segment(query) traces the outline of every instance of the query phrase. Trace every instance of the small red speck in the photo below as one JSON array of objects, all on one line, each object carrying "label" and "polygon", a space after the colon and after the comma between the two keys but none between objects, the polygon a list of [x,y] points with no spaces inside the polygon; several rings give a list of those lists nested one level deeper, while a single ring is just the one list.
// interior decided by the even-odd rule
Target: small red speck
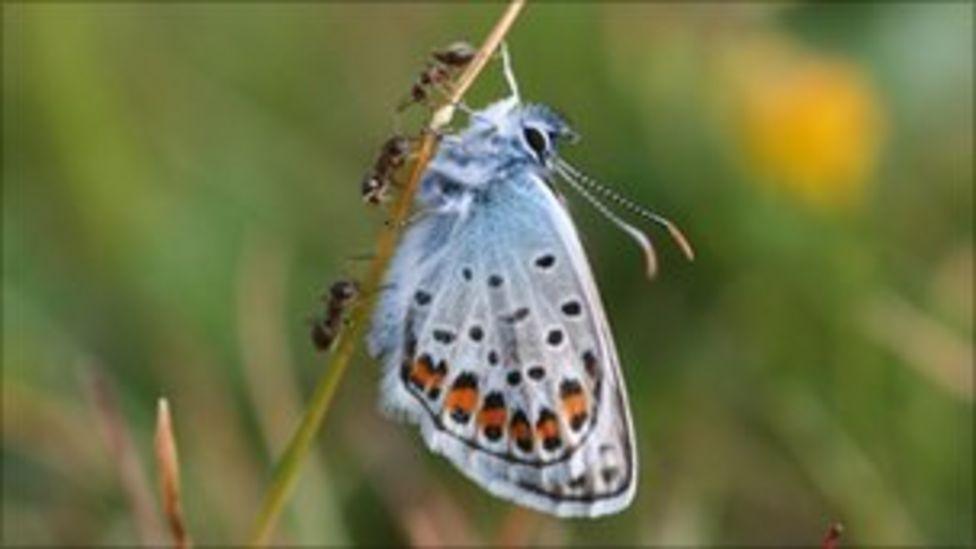
[{"label": "small red speck", "polygon": [[835,522],[831,524],[822,541],[822,549],[839,549],[840,545],[840,538],[843,531],[843,524]]}]

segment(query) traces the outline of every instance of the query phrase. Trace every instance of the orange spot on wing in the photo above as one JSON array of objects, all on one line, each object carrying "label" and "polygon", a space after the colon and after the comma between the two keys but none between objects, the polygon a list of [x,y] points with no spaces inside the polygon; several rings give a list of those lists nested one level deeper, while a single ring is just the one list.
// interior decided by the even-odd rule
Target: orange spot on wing
[{"label": "orange spot on wing", "polygon": [[445,407],[449,410],[460,410],[464,412],[469,413],[473,411],[478,401],[478,389],[469,387],[452,388],[448,394],[445,401]]},{"label": "orange spot on wing", "polygon": [[545,439],[558,437],[559,433],[558,422],[553,418],[548,418],[538,423],[537,428],[537,433],[540,438]]},{"label": "orange spot on wing", "polygon": [[411,382],[420,387],[426,390],[435,387],[439,387],[445,375],[445,368],[435,368],[427,357],[422,357],[412,363],[409,376]]},{"label": "orange spot on wing", "polygon": [[587,403],[585,395],[580,393],[579,393],[563,397],[562,402],[562,407],[564,415],[568,418],[572,418],[576,416],[587,412]]},{"label": "orange spot on wing", "polygon": [[510,431],[512,438],[519,441],[524,440],[528,440],[531,445],[532,435],[530,427],[527,422],[513,422]]},{"label": "orange spot on wing", "polygon": [[483,427],[491,426],[495,427],[499,427],[503,426],[507,419],[507,412],[505,408],[492,408],[488,409],[482,409],[478,415],[478,424]]}]

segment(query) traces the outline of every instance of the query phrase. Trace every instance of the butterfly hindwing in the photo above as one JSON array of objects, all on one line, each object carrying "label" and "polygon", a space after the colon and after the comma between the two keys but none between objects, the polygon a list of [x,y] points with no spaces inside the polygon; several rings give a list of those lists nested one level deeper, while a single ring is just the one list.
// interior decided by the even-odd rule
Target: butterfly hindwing
[{"label": "butterfly hindwing", "polygon": [[387,410],[420,424],[427,446],[451,460],[461,471],[493,493],[559,516],[593,516],[613,512],[629,504],[637,478],[631,422],[614,346],[599,297],[573,225],[562,205],[538,177],[526,172],[517,179],[493,185],[480,206],[462,215],[453,212],[425,215],[407,229],[390,273],[391,290],[382,297],[371,337],[371,351],[383,358],[385,369],[383,396]]}]

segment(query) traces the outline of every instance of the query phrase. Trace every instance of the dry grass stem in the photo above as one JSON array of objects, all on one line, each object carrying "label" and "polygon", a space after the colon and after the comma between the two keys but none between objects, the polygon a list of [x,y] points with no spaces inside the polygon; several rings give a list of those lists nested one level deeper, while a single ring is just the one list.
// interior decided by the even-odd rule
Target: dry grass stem
[{"label": "dry grass stem", "polygon": [[974,396],[972,359],[974,348],[972,343],[934,316],[925,312],[906,300],[895,295],[882,294],[866,302],[862,314],[862,322],[866,332],[880,344],[887,348],[924,378],[948,394],[965,402],[973,402]]},{"label": "dry grass stem", "polygon": [[[304,461],[315,435],[323,421],[358,343],[361,339],[372,311],[373,300],[363,299],[352,309],[348,327],[340,336],[326,366],[325,372],[317,385],[296,431],[275,468],[272,480],[256,520],[250,542],[257,546],[267,544],[275,523],[298,478],[300,466]],[[410,211],[419,181],[436,149],[436,131],[450,123],[454,108],[480,73],[511,27],[524,5],[524,0],[513,0],[486,39],[474,58],[452,87],[448,100],[434,114],[424,135],[408,180],[392,210],[392,219],[380,233],[377,241],[375,256],[361,285],[363,295],[375,295],[385,275],[389,263],[392,258],[400,232]]]},{"label": "dry grass stem", "polygon": [[[381,418],[375,417],[365,422],[359,420],[354,428],[348,427],[348,439],[364,476],[383,501],[388,513],[396,519],[404,532],[406,543],[414,547],[449,546],[476,546],[485,544],[473,526],[470,511],[453,499],[451,493],[437,477],[429,474],[419,455],[409,449],[411,442],[404,432]],[[406,470],[412,471],[408,476],[401,473]]]},{"label": "dry grass stem", "polygon": [[503,548],[524,547],[532,545],[541,525],[541,516],[537,513],[518,506],[512,506],[505,517],[497,531],[494,541],[495,546]]},{"label": "dry grass stem", "polygon": [[85,373],[89,398],[94,409],[97,423],[108,448],[112,463],[114,463],[120,484],[129,502],[140,542],[145,545],[159,544],[163,539],[163,529],[158,519],[147,475],[139,459],[129,426],[119,407],[118,398],[112,385],[96,365],[90,365]]},{"label": "dry grass stem", "polygon": [[168,403],[165,398],[160,398],[158,402],[155,441],[155,447],[163,508],[176,547],[182,549],[189,548],[192,544],[185,522],[182,507],[180,491],[180,474],[176,442],[173,433],[171,417]]}]

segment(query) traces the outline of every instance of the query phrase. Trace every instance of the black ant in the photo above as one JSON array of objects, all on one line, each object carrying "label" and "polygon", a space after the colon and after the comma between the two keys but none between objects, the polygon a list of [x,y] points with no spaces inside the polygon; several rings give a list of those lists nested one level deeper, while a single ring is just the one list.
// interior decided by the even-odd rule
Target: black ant
[{"label": "black ant", "polygon": [[405,163],[410,151],[410,139],[397,134],[391,137],[383,144],[371,170],[365,176],[361,185],[361,193],[364,201],[371,204],[380,204],[386,197],[387,191],[392,182],[395,172],[401,168]]},{"label": "black ant", "polygon": [[[412,87],[409,98],[404,100],[397,110],[399,112],[416,103],[422,103],[426,101],[432,88],[440,88],[452,78],[456,72],[467,66],[476,55],[476,50],[467,42],[459,41],[430,53],[430,60]],[[371,170],[364,177],[361,184],[361,195],[364,201],[370,204],[380,204],[385,200],[394,175],[405,163],[410,152],[411,144],[408,138],[395,134],[383,144]]]},{"label": "black ant", "polygon": [[347,280],[341,280],[332,284],[327,294],[322,296],[322,300],[326,305],[324,314],[318,318],[312,320],[310,331],[311,339],[317,350],[324,352],[331,347],[341,330],[344,318],[349,306],[359,293],[358,285],[354,282]]},{"label": "black ant", "polygon": [[438,50],[431,52],[431,59],[411,88],[410,97],[401,102],[397,110],[402,111],[414,104],[424,102],[428,99],[430,90],[434,88],[439,88],[448,82],[456,72],[464,68],[472,61],[476,54],[476,50],[468,42],[458,41]]}]

